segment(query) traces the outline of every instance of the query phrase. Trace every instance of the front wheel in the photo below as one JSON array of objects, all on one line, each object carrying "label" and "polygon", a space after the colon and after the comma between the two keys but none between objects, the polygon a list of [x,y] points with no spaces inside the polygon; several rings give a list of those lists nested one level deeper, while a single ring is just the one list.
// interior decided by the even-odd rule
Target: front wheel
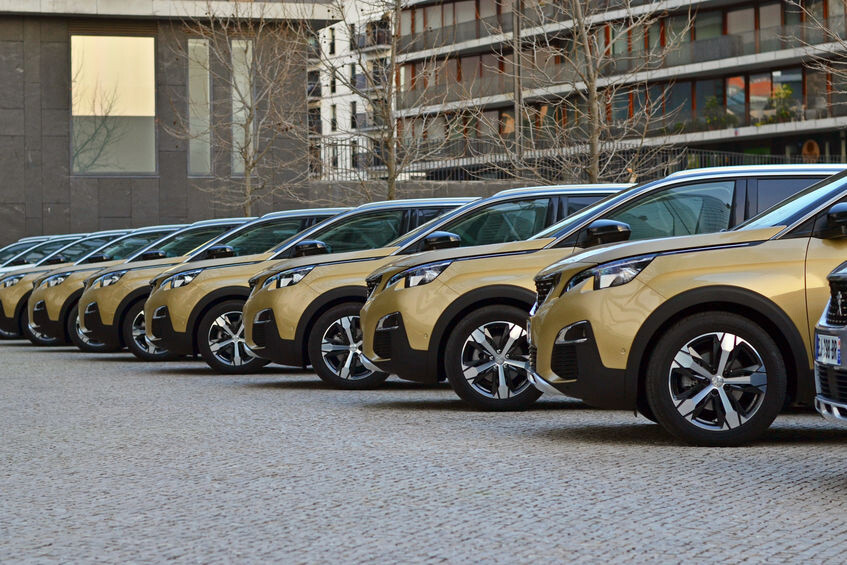
[{"label": "front wheel", "polygon": [[28,307],[25,305],[23,309],[21,324],[24,336],[33,344],[39,346],[52,346],[61,344],[61,340],[47,336],[41,332],[35,327],[30,324],[28,314]]},{"label": "front wheel", "polygon": [[745,317],[729,313],[702,313],[685,318],[670,328],[658,342],[648,364],[645,388],[648,402],[659,423],[673,435],[688,443],[706,446],[736,446],[753,441],[763,435],[779,412],[784,403],[787,379],[785,363],[774,340],[757,324]]},{"label": "front wheel", "polygon": [[501,305],[485,307],[470,313],[456,326],[447,341],[445,355],[445,369],[448,380],[456,393],[463,399],[479,409],[495,411],[522,410],[533,404],[543,393],[532,385],[528,378],[530,370],[529,347],[526,330],[527,312],[517,307]]},{"label": "front wheel", "polygon": [[197,340],[198,350],[201,356],[208,365],[218,373],[227,374],[242,374],[255,372],[267,365],[270,361],[258,357],[247,347],[245,338],[242,311],[244,304],[244,300],[229,300],[214,306],[203,316],[198,327]]},{"label": "front wheel", "polygon": [[140,300],[128,307],[121,324],[121,335],[124,343],[129,351],[137,358],[144,361],[166,361],[176,359],[178,356],[162,348],[158,347],[146,337],[146,332],[144,314],[144,300]]},{"label": "front wheel", "polygon": [[79,320],[78,303],[71,306],[65,322],[67,335],[69,336],[71,343],[84,352],[93,353],[107,353],[119,350],[120,346],[109,345],[92,339],[83,332]]},{"label": "front wheel", "polygon": [[348,303],[335,306],[319,317],[312,328],[308,340],[308,348],[309,358],[314,370],[322,380],[335,387],[350,390],[359,390],[372,388],[383,383],[389,376],[385,373],[372,370],[363,364],[362,346],[363,334],[360,323],[361,303]]}]

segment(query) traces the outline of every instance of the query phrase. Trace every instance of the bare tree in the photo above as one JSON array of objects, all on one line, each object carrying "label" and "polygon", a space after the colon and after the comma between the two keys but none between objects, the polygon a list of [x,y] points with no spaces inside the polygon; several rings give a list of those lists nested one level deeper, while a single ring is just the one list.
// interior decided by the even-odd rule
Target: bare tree
[{"label": "bare tree", "polygon": [[[208,76],[211,94],[199,102],[190,93],[173,91],[170,95],[174,119],[163,126],[168,133],[178,138],[207,144],[211,150],[210,172],[215,178],[215,186],[205,186],[216,203],[240,208],[245,215],[251,215],[257,202],[270,202],[276,195],[301,201],[305,192],[301,189],[308,180],[307,122],[305,92],[306,31],[302,22],[275,19],[266,13],[266,5],[243,0],[237,0],[222,7],[217,2],[207,1],[205,17],[186,19],[173,26],[172,49],[179,60]],[[200,41],[199,48],[189,49],[188,40]]]},{"label": "bare tree", "polygon": [[[430,56],[416,62],[417,71],[414,76],[402,72],[400,62],[403,52],[401,29],[402,0],[359,0],[352,2],[336,1],[342,20],[335,28],[343,33],[324,31],[320,53],[321,65],[333,82],[352,95],[358,109],[345,120],[335,119],[333,135],[323,138],[324,143],[355,145],[352,167],[360,186],[359,197],[369,200],[397,198],[397,181],[411,178],[419,163],[442,157],[451,142],[446,134],[454,121],[442,114],[425,116],[418,120],[405,120],[397,112],[398,100],[406,107],[444,103],[450,95],[443,82],[447,59]],[[349,40],[349,50],[346,56],[337,56],[329,43]]]}]

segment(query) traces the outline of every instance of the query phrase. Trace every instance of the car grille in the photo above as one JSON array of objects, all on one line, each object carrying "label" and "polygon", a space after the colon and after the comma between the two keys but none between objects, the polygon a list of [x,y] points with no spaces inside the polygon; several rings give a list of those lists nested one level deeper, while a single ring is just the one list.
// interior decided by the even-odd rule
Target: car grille
[{"label": "car grille", "polygon": [[382,276],[377,276],[375,277],[370,277],[366,279],[368,297],[372,295],[378,286],[381,281]]},{"label": "car grille", "polygon": [[839,281],[830,281],[830,288],[831,296],[826,315],[826,322],[828,325],[841,326],[847,325],[847,283]]},{"label": "car grille", "polygon": [[555,374],[564,379],[575,379],[578,375],[578,366],[577,361],[576,346],[572,344],[561,344],[554,345],[551,360],[551,369]]},{"label": "car grille", "polygon": [[535,279],[537,299],[536,305],[539,306],[544,302],[551,291],[558,281],[558,275],[551,276]]},{"label": "car grille", "polygon": [[387,331],[376,331],[374,337],[373,350],[382,359],[391,359],[392,355],[391,333]]},{"label": "car grille", "polygon": [[833,367],[818,364],[816,368],[818,372],[819,382],[822,396],[827,399],[840,403],[847,403],[847,371]]}]

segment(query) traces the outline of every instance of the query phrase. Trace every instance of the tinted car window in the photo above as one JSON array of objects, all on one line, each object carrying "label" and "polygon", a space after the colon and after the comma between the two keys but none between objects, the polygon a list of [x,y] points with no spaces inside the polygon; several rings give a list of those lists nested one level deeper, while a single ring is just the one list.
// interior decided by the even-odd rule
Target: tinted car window
[{"label": "tinted car window", "polygon": [[163,251],[166,257],[179,257],[187,254],[196,248],[213,238],[216,237],[232,228],[232,225],[223,225],[219,226],[210,226],[203,229],[199,228],[180,233],[174,234],[161,244],[157,246],[157,250]]},{"label": "tinted car window", "polygon": [[118,236],[102,237],[88,239],[77,242],[60,251],[60,253],[66,262],[71,262],[75,261],[94,250],[101,247]]},{"label": "tinted car window", "polygon": [[566,198],[565,216],[568,216],[577,212],[598,201],[598,197],[576,197],[570,196]]},{"label": "tinted car window", "polygon": [[249,227],[235,234],[230,238],[225,238],[214,245],[226,245],[232,247],[236,256],[251,255],[269,251],[281,242],[287,239],[301,230],[301,218],[282,218],[270,220]]},{"label": "tinted car window", "polygon": [[414,221],[414,227],[424,224],[444,214],[449,209],[443,208],[428,208],[426,209],[417,209],[413,215]]},{"label": "tinted car window", "polygon": [[343,221],[325,228],[314,233],[310,238],[319,240],[325,243],[331,253],[354,251],[384,247],[388,243],[398,237],[401,233],[405,210],[385,210],[359,215],[347,221]]},{"label": "tinted car window", "polygon": [[820,180],[816,178],[759,178],[757,181],[758,186],[757,195],[757,202],[756,213],[766,210],[781,201]]},{"label": "tinted car window", "polygon": [[133,253],[142,249],[171,232],[169,231],[163,231],[159,232],[148,232],[140,234],[129,235],[104,248],[97,253],[104,255],[110,260],[119,260],[124,259]]},{"label": "tinted car window", "polygon": [[733,201],[735,180],[713,181],[674,187],[651,194],[605,217],[627,223],[632,231],[630,240],[678,236],[717,232],[729,227],[731,209]]},{"label": "tinted car window", "polygon": [[26,263],[35,263],[48,255],[69,244],[69,243],[74,240],[67,239],[59,241],[52,240],[36,247],[27,252],[23,256],[23,258]]},{"label": "tinted car window", "polygon": [[25,242],[23,243],[13,244],[8,247],[0,253],[0,264],[6,261],[28,249],[34,246],[36,244],[33,242]]},{"label": "tinted car window", "polygon": [[524,200],[518,200],[499,203],[485,208],[443,226],[443,230],[457,234],[461,239],[461,246],[484,245],[524,240],[543,229],[547,223],[550,198],[543,197]]}]

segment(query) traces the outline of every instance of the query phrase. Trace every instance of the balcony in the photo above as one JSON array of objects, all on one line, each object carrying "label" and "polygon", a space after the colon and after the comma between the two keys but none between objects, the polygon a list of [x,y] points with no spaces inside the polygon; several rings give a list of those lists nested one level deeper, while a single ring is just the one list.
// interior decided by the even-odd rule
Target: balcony
[{"label": "balcony", "polygon": [[415,88],[397,93],[397,109],[405,109],[437,105],[490,96],[514,92],[514,84],[512,77],[502,74],[493,76],[480,78],[468,81],[454,81],[448,84],[436,84],[428,86],[424,86],[419,83]]},{"label": "balcony", "polygon": [[385,121],[379,114],[357,113],[355,116],[355,128],[360,131],[374,130],[386,126]]},{"label": "balcony", "polygon": [[417,34],[402,36],[399,41],[399,52],[408,53],[446,46],[512,31],[512,14],[504,14],[466,22],[447,27],[430,29]]},{"label": "balcony", "polygon": [[391,34],[390,30],[383,27],[372,27],[364,32],[356,34],[354,37],[353,48],[361,51],[365,51],[372,48],[388,48],[391,44]]}]

